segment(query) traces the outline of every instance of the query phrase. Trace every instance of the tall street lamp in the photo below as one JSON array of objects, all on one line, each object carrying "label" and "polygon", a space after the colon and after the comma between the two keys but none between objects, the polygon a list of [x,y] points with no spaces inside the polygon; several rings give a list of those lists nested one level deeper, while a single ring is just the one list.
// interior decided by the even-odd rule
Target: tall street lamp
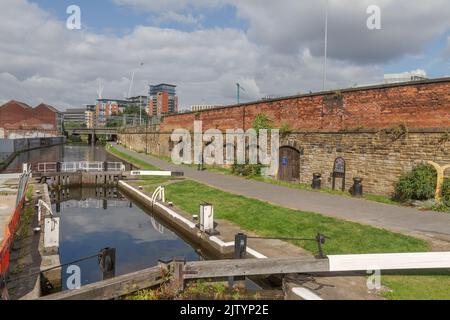
[{"label": "tall street lamp", "polygon": [[323,76],[323,85],[322,89],[325,90],[326,86],[327,74],[327,60],[328,40],[328,12],[329,0],[326,0],[325,15],[325,39],[324,53],[324,57]]}]

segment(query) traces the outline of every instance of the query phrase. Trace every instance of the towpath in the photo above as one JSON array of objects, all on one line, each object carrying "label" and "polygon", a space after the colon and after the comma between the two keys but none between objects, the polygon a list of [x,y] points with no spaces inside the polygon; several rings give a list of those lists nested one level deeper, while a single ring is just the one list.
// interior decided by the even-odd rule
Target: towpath
[{"label": "towpath", "polygon": [[178,171],[183,171],[186,177],[222,190],[271,203],[277,205],[298,210],[313,212],[328,216],[378,227],[407,234],[414,235],[434,241],[434,250],[444,249],[448,250],[450,242],[450,214],[419,210],[419,209],[379,203],[362,199],[358,199],[318,192],[295,189],[242,178],[224,174],[205,171],[198,171],[194,168],[172,164],[152,156],[141,154],[125,148],[119,145],[114,145],[118,150],[136,158],[147,162],[163,170]]}]

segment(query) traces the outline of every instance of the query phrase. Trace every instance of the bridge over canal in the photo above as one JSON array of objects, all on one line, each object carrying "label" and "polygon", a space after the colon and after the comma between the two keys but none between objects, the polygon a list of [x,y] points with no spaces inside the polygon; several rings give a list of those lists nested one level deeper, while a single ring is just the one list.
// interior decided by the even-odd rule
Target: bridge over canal
[{"label": "bridge over canal", "polygon": [[67,136],[80,135],[88,135],[89,139],[89,143],[92,143],[96,141],[96,137],[99,135],[107,135],[112,137],[113,138],[117,137],[118,132],[119,128],[115,127],[108,128],[108,127],[85,128],[80,127],[81,128],[66,128],[65,130],[67,134]]}]

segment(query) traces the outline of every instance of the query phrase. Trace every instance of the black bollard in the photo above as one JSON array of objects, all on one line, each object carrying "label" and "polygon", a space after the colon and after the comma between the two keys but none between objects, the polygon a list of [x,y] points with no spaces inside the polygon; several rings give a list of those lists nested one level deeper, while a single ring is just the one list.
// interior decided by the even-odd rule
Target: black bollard
[{"label": "black bollard", "polygon": [[103,280],[105,280],[110,279],[115,277],[116,261],[116,249],[114,248],[105,248],[100,251],[98,260],[100,269],[102,272]]},{"label": "black bollard", "polygon": [[322,182],[321,174],[319,173],[314,173],[313,175],[312,188],[315,189],[321,189],[321,180]]},{"label": "black bollard", "polygon": [[363,179],[358,177],[353,179],[354,183],[352,187],[352,196],[357,197],[362,197],[363,195],[363,190],[362,181]]},{"label": "black bollard", "polygon": [[[247,245],[247,235],[242,233],[239,233],[235,235],[235,236],[234,259],[245,259],[246,257]],[[234,282],[237,281],[245,281],[245,277],[234,277],[232,276],[228,278],[228,284],[230,289],[234,287]]]},{"label": "black bollard", "polygon": [[234,259],[244,259],[246,258],[247,240],[247,235],[242,233],[239,233],[235,235],[235,242],[234,255]]}]

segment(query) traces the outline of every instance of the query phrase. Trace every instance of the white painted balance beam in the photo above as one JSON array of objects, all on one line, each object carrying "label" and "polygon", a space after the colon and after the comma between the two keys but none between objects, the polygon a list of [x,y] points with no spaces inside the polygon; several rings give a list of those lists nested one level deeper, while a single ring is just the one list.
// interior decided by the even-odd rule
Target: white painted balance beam
[{"label": "white painted balance beam", "polygon": [[350,271],[384,270],[429,269],[443,269],[450,268],[450,252],[429,252],[425,253],[399,253],[377,254],[333,255],[327,256],[329,263],[329,268],[331,272]]},{"label": "white painted balance beam", "polygon": [[130,174],[132,176],[183,176],[183,172],[162,171],[151,171],[133,170],[135,171],[131,171]]}]

